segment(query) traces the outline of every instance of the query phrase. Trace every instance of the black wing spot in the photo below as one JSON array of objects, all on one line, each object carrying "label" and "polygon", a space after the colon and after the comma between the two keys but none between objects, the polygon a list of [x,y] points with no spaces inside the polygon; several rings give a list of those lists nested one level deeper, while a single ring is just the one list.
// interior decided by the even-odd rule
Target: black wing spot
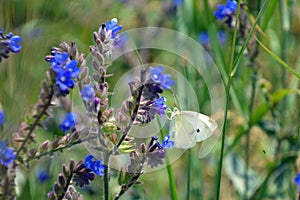
[{"label": "black wing spot", "polygon": [[200,133],[201,131],[198,127],[196,130],[197,133]]}]

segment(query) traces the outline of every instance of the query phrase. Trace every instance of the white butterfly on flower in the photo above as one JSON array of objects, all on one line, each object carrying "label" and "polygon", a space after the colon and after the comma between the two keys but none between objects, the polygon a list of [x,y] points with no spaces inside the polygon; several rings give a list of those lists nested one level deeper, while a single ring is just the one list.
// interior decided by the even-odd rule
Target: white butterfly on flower
[{"label": "white butterfly on flower", "polygon": [[197,142],[203,141],[210,137],[214,132],[217,129],[218,125],[215,120],[211,119],[210,117],[200,113],[192,111],[179,111],[176,107],[170,117],[171,121],[170,126],[170,135],[171,135],[170,139],[174,141],[174,147],[181,149],[187,149],[191,148],[196,145]]}]

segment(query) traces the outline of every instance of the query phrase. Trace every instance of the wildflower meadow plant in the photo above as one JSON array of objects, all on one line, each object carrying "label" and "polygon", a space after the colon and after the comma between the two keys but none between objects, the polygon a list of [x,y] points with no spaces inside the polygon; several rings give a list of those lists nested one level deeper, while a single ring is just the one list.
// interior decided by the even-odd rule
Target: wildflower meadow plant
[{"label": "wildflower meadow plant", "polygon": [[22,40],[22,38],[21,37],[17,35],[13,35],[12,33],[8,33],[6,36],[1,28],[0,30],[0,63],[3,57],[4,58],[8,58],[9,56],[9,52],[18,53],[19,53],[22,47],[20,44],[20,43]]},{"label": "wildflower meadow plant", "polygon": [[[117,19],[113,18],[100,26],[99,31],[93,33],[95,45],[90,47],[94,72],[91,77],[88,73],[89,69],[84,56],[79,52],[75,43],[68,44],[64,42],[58,47],[52,47],[51,54],[44,58],[50,65],[41,86],[39,102],[35,105],[32,112],[27,117],[27,121],[23,122],[20,132],[14,134],[14,149],[8,147],[5,141],[0,142],[0,163],[6,168],[7,172],[4,176],[9,180],[10,193],[2,190],[1,196],[9,198],[15,198],[14,179],[16,170],[19,165],[29,166],[30,161],[53,153],[83,142],[91,142],[96,139],[99,145],[91,147],[99,152],[101,159],[97,159],[92,155],[87,155],[85,159],[77,162],[70,160],[70,164],[63,164],[62,170],[52,188],[47,195],[48,199],[77,199],[83,196],[76,191],[76,186],[83,187],[95,179],[95,175],[102,177],[103,181],[103,195],[105,199],[109,199],[109,178],[110,157],[125,149],[130,155],[131,161],[124,172],[126,176],[120,180],[120,192],[116,194],[115,200],[122,196],[132,185],[139,183],[138,179],[143,173],[143,167],[148,166],[155,167],[163,163],[166,156],[166,149],[172,149],[173,145],[169,135],[165,136],[161,145],[156,137],[152,137],[149,141],[136,146],[134,138],[127,136],[132,126],[139,126],[150,123],[157,116],[161,117],[165,116],[167,111],[166,98],[162,96],[163,90],[170,90],[175,83],[170,74],[163,74],[163,66],[152,67],[148,70],[144,67],[140,73],[140,79],[129,83],[132,96],[124,102],[114,117],[114,108],[110,107],[108,98],[112,94],[109,90],[109,85],[105,80],[112,75],[107,74],[107,69],[110,64],[105,59],[113,55],[116,42],[119,38],[119,32],[122,28]],[[33,133],[37,126],[46,122],[55,116],[52,111],[62,106],[56,103],[71,97],[77,87],[80,92],[80,96],[85,107],[87,115],[78,117],[75,112],[65,112],[65,117],[61,118],[59,126],[64,135],[56,137],[53,141],[47,140],[42,143],[39,148],[31,148],[30,146],[35,137]],[[18,42],[22,41],[20,37],[10,34],[5,37],[1,31],[2,38],[8,41],[1,46],[2,57],[7,57],[8,50],[18,54],[21,47]],[[47,181],[50,175],[40,169],[35,176],[42,182]],[[91,118],[92,124],[85,124],[80,118]],[[1,110],[1,125],[5,122],[4,114]],[[83,125],[80,130],[77,125]]]}]

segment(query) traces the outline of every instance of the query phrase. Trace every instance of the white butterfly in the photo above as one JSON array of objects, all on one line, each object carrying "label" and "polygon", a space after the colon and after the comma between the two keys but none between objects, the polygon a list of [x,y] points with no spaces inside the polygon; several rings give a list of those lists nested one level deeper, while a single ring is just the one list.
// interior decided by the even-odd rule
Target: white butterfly
[{"label": "white butterfly", "polygon": [[203,114],[192,111],[180,111],[175,108],[171,115],[170,131],[170,135],[171,135],[170,139],[174,141],[174,148],[187,149],[191,148],[196,145],[196,142],[200,142],[210,137],[216,129],[217,129],[218,125],[216,121],[207,116]]}]

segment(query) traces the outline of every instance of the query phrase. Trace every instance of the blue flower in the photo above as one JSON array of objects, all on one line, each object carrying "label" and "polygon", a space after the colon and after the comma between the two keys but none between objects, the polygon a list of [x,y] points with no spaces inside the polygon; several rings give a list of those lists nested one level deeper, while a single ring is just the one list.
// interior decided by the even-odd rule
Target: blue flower
[{"label": "blue flower", "polygon": [[173,0],[174,6],[177,7],[181,6],[183,4],[183,0]]},{"label": "blue flower", "polygon": [[9,57],[9,52],[18,53],[19,53],[22,47],[20,44],[20,43],[22,40],[23,39],[19,36],[15,35],[14,36],[11,32],[5,35],[2,29],[0,29],[0,62],[1,62],[3,57],[5,59]]},{"label": "blue flower", "polygon": [[76,60],[72,60],[66,64],[66,66],[65,70],[70,72],[71,73],[71,77],[73,78],[77,78],[81,70],[78,66],[77,68],[77,62]]},{"label": "blue flower", "polygon": [[77,121],[76,117],[74,113],[67,113],[65,117],[66,118],[63,118],[60,125],[59,126],[62,131],[65,132],[75,127],[75,125],[77,122]]},{"label": "blue flower", "polygon": [[56,83],[59,87],[62,92],[68,92],[69,87],[70,88],[73,88],[74,87],[74,83],[72,79],[72,73],[70,71],[66,71],[62,69],[62,70],[59,71],[56,78]]},{"label": "blue flower", "polygon": [[298,174],[294,179],[295,184],[299,187],[300,187],[300,173],[298,173]]},{"label": "blue flower", "polygon": [[[204,31],[205,32],[201,32],[198,37],[199,41],[203,46],[208,47],[210,45],[211,41],[210,37],[208,33]],[[222,46],[223,45],[226,44],[227,36],[226,37],[226,32],[224,31],[218,31],[217,37],[218,35],[218,40]]]},{"label": "blue flower", "polygon": [[236,10],[238,6],[238,4],[236,0],[228,0],[226,3],[226,7],[231,10],[231,11],[233,14]]},{"label": "blue flower", "polygon": [[221,45],[225,45],[227,40],[227,36],[225,31],[218,31],[218,39]]},{"label": "blue flower", "polygon": [[44,182],[45,182],[51,178],[51,176],[49,174],[48,170],[45,169],[40,167],[41,168],[37,168],[36,170],[36,174],[35,172],[36,176],[37,180],[38,180],[43,183]]},{"label": "blue flower", "polygon": [[104,174],[105,165],[103,165],[101,164],[101,160],[99,160],[93,161],[94,157],[91,155],[89,155],[85,158],[84,163],[85,167],[89,169],[95,173],[95,174],[99,176],[103,176]]},{"label": "blue flower", "polygon": [[214,14],[215,16],[218,20],[222,20],[228,17],[229,17],[234,14],[237,8],[238,4],[235,0],[228,0],[225,6],[220,4],[216,7],[218,8],[215,12]]},{"label": "blue flower", "polygon": [[68,58],[68,53],[64,52],[62,53],[54,52],[54,56],[50,61],[51,66],[53,70],[57,73],[63,68],[63,66],[67,60]]},{"label": "blue flower", "polygon": [[77,78],[81,70],[77,65],[77,61],[76,60],[72,60],[68,62],[68,53],[64,52],[62,52],[64,53],[54,52],[54,56],[51,58],[50,62],[52,70],[56,73],[56,83],[59,87],[61,91],[61,92],[69,94],[69,87],[71,90],[74,86],[74,82],[72,78]]},{"label": "blue flower", "polygon": [[5,115],[4,111],[0,111],[0,125],[4,124],[5,120]]},{"label": "blue flower", "polygon": [[116,39],[118,37],[118,33],[121,29],[122,31],[122,25],[118,25],[118,20],[116,18],[112,18],[114,19],[111,19],[111,21],[106,21],[105,25],[106,27],[106,32],[111,31],[111,39]]},{"label": "blue flower", "polygon": [[158,68],[150,67],[151,78],[155,83],[160,84],[164,81],[163,80],[164,77],[162,73],[163,71],[163,67],[161,66],[156,67]]},{"label": "blue flower", "polygon": [[165,105],[166,100],[165,97],[160,97],[159,99],[155,99],[151,105],[150,108],[149,113],[153,114],[154,115],[155,113],[161,116],[164,116],[166,113],[167,107],[168,109],[167,105]]},{"label": "blue flower", "polygon": [[164,148],[171,149],[172,149],[174,145],[174,141],[171,141],[170,138],[170,134],[167,135],[163,138],[161,146]]},{"label": "blue flower", "polygon": [[93,101],[95,98],[95,91],[93,87],[91,85],[88,84],[84,85],[84,86],[81,91],[81,95],[84,101]]},{"label": "blue flower", "polygon": [[171,79],[171,75],[169,74],[163,74],[163,68],[162,66],[158,66],[157,68],[150,67],[150,72],[152,81],[157,84],[161,85],[163,89],[171,89],[175,82]]},{"label": "blue flower", "polygon": [[210,43],[210,38],[208,33],[206,32],[201,32],[200,34],[199,32],[198,39],[200,43],[201,44],[205,46],[208,46]]},{"label": "blue flower", "polygon": [[7,147],[5,141],[1,141],[0,144],[0,163],[5,166],[7,167],[10,163],[12,163],[15,158],[15,155],[12,149]]},{"label": "blue flower", "polygon": [[14,53],[19,53],[22,47],[19,43],[23,40],[22,39],[20,36],[13,36],[9,39],[8,43],[10,51],[12,51]]}]

